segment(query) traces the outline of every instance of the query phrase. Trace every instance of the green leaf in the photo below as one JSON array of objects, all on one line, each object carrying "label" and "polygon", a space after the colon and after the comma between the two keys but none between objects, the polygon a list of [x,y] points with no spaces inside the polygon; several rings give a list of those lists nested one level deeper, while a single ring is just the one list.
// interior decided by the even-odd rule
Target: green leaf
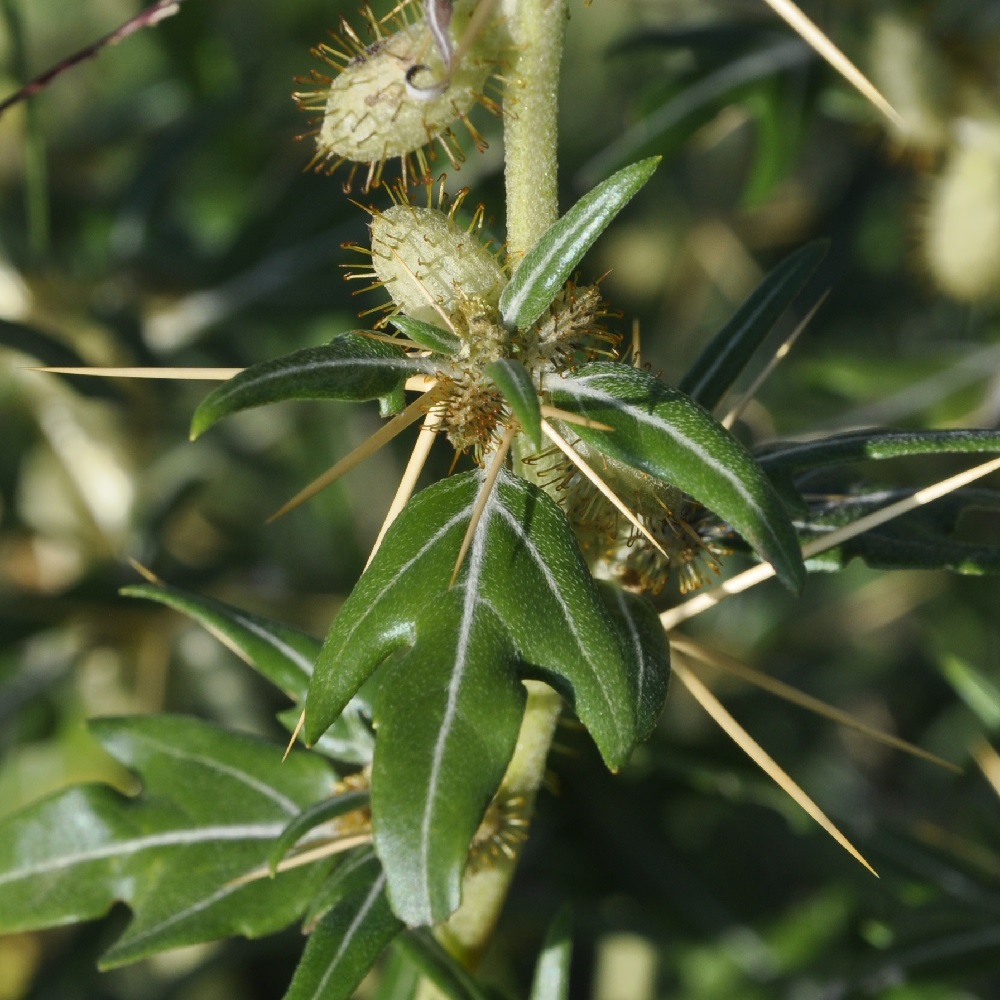
[{"label": "green leaf", "polygon": [[353,811],[367,807],[369,802],[369,792],[365,789],[355,789],[318,802],[292,819],[272,846],[268,862],[273,873],[286,853],[314,828]]},{"label": "green leaf", "polygon": [[660,157],[652,157],[625,167],[595,187],[549,228],[522,260],[501,295],[499,305],[502,321],[509,328],[523,329],[533,323],[551,303],[589,248],[637,192],[645,185],[660,162]]},{"label": "green leaf", "polygon": [[463,346],[463,341],[457,335],[426,322],[401,314],[397,314],[390,317],[390,322],[407,337],[426,348],[434,352],[449,355],[459,352]]},{"label": "green leaf", "polygon": [[629,650],[633,669],[629,674],[636,713],[637,738],[641,741],[649,736],[659,718],[666,698],[670,657],[669,643],[656,611],[650,601],[641,595],[630,593],[610,583],[598,582],[599,588],[606,607]]},{"label": "green leaf", "polygon": [[271,877],[234,885],[234,880],[264,867],[270,847],[291,819],[331,790],[336,775],[317,755],[293,754],[282,764],[280,748],[185,717],[160,716],[95,720],[91,730],[109,753],[143,779],[143,794],[132,799],[101,785],[74,786],[0,821],[0,931],[10,932],[65,924],[100,917],[118,900],[129,904],[135,918],[104,958],[105,967],[122,964],[167,949],[238,934],[254,937],[276,931],[300,917],[314,881],[331,863],[324,861]]},{"label": "green leaf", "polygon": [[648,372],[617,363],[598,362],[584,366],[562,380],[554,380],[550,390],[554,405],[615,428],[610,432],[575,424],[572,429],[587,445],[682,490],[727,521],[766,560],[772,563],[780,579],[795,591],[801,586],[805,573],[795,532],[786,512],[763,471],[745,447],[700,406],[678,390],[668,387]]},{"label": "green leaf", "polygon": [[392,914],[385,892],[385,876],[377,858],[371,850],[352,856],[333,873],[317,895],[325,900],[327,907],[313,929],[284,1000],[348,1000],[382,951],[403,930],[403,924]]},{"label": "green leaf", "polygon": [[[952,537],[960,517],[968,510],[1000,511],[1000,496],[992,491],[973,490],[956,492],[871,529],[809,559],[809,569],[836,570],[844,568],[852,559],[861,558],[870,568],[888,570],[908,569],[945,570],[965,575],[982,575],[1000,572],[1000,546],[968,541]],[[813,504],[800,529],[803,539],[825,537],[832,530],[854,522],[909,494],[909,491],[881,491],[875,493],[854,495]]]},{"label": "green leaf", "polygon": [[395,938],[394,949],[419,968],[421,974],[448,1000],[487,1000],[485,995],[466,971],[438,942],[431,934],[417,929]]},{"label": "green leaf", "polygon": [[421,359],[407,357],[398,346],[350,331],[337,337],[327,345],[307,348],[250,367],[222,384],[205,398],[195,411],[191,428],[191,439],[195,439],[220,419],[241,410],[290,399],[328,399],[359,401],[390,397],[390,406],[408,376],[427,370]]},{"label": "green leaf", "polygon": [[[314,664],[322,645],[318,639],[290,626],[273,621],[213,599],[187,593],[167,585],[138,584],[122,588],[121,595],[149,599],[177,610],[195,620],[244,661],[300,705],[304,701]],[[363,694],[354,698],[323,737],[321,749],[334,759],[347,763],[364,765],[371,762],[373,739],[365,719],[371,716],[370,702]],[[291,733],[297,726],[300,710],[295,708],[288,713],[280,713],[278,717]]]},{"label": "green leaf", "polygon": [[304,700],[315,661],[321,647],[319,639],[291,627],[255,615],[214,599],[186,593],[169,585],[137,584],[121,588],[120,593],[124,596],[144,598],[168,606],[194,619],[245,662],[298,703]]},{"label": "green leaf", "polygon": [[501,359],[486,366],[485,372],[501,391],[523,429],[536,448],[541,448],[542,441],[540,404],[537,389],[527,369],[518,361],[511,359]]},{"label": "green leaf", "polygon": [[637,702],[638,676],[650,667],[616,626],[581,557],[570,526],[556,504],[539,488],[503,472],[485,508],[455,586],[448,584],[483,479],[475,472],[444,480],[415,497],[392,526],[372,563],[342,608],[322,650],[306,702],[306,738],[315,740],[356,690],[394,651],[397,655],[380,673],[374,709],[377,732],[372,781],[372,807],[376,846],[386,868],[394,910],[409,924],[439,922],[458,906],[461,876],[471,838],[511,756],[523,710],[524,692],[520,677],[542,677],[567,696],[611,767],[621,766],[648,725],[652,702]]},{"label": "green leaf", "polygon": [[925,455],[971,453],[975,454],[1000,452],[1000,429],[960,429],[955,430],[905,431],[865,430],[851,431],[816,440],[782,443],[759,455],[758,460],[771,478],[783,487],[794,489],[794,480],[800,474],[811,473],[821,468],[837,466],[868,460],[878,460]]},{"label": "green leaf", "polygon": [[806,245],[789,256],[771,270],[701,354],[679,383],[679,389],[709,410],[715,407],[744,369],[753,354],[826,254],[829,242],[819,241]]},{"label": "green leaf", "polygon": [[530,1000],[567,1000],[569,993],[569,972],[572,949],[572,916],[568,907],[563,907],[553,920],[548,929],[542,951],[537,964],[530,996]]}]

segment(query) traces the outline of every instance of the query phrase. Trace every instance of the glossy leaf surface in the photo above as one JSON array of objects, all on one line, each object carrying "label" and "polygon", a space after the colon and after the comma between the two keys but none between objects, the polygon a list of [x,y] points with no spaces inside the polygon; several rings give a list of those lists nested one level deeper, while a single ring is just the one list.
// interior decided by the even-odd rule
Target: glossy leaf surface
[{"label": "glossy leaf surface", "polygon": [[[315,661],[323,644],[318,639],[290,626],[270,620],[208,597],[190,594],[168,585],[137,584],[123,588],[120,592],[125,596],[145,598],[171,607],[198,622],[243,660],[300,705],[304,701]],[[367,698],[360,694],[354,698],[324,735],[321,749],[334,759],[353,764],[368,764],[372,758],[373,739],[365,718],[370,718],[371,708]],[[278,715],[290,732],[296,728],[300,709]]]},{"label": "glossy leaf surface", "polygon": [[742,372],[756,350],[801,289],[827,252],[828,244],[822,240],[804,246],[779,263],[741,305],[701,354],[679,383],[679,389],[710,410],[715,407]]},{"label": "glossy leaf surface", "polygon": [[462,348],[462,339],[450,332],[425,321],[401,314],[395,314],[390,319],[391,323],[408,338],[434,352],[448,355],[456,353]]},{"label": "glossy leaf surface", "polygon": [[522,260],[501,295],[499,305],[502,321],[509,328],[523,329],[538,319],[570,276],[588,250],[604,230],[649,179],[659,163],[660,157],[651,157],[622,169],[595,187],[549,228]]},{"label": "glossy leaf surface", "polygon": [[518,361],[511,359],[503,359],[492,363],[486,367],[485,371],[501,391],[523,429],[536,448],[540,448],[542,443],[541,420],[541,412],[537,389],[527,369]]},{"label": "glossy leaf surface", "polygon": [[250,367],[222,384],[205,398],[195,411],[191,427],[191,436],[194,440],[220,419],[242,410],[285,400],[323,399],[357,401],[387,398],[393,402],[406,378],[425,369],[419,359],[408,358],[400,347],[357,333],[342,334],[326,345],[307,348]]},{"label": "glossy leaf surface", "polygon": [[623,637],[590,576],[563,513],[542,490],[503,472],[480,520],[454,587],[448,586],[482,481],[476,472],[442,481],[414,498],[390,529],[375,559],[340,612],[321,653],[307,699],[306,736],[316,739],[357,689],[393,652],[397,654],[379,674],[380,686],[374,705],[377,731],[372,787],[372,805],[376,844],[387,871],[395,911],[409,924],[439,922],[458,905],[460,880],[469,842],[512,754],[523,709],[524,691],[519,678],[533,676],[548,680],[570,699],[610,767],[620,766],[649,725],[652,702],[637,702],[638,675],[650,666]]},{"label": "glossy leaf surface", "polygon": [[390,909],[385,892],[385,876],[374,852],[367,850],[353,855],[331,874],[316,896],[324,901],[324,909],[316,922],[284,1000],[348,1000],[382,951],[404,927]]},{"label": "glossy leaf surface", "polygon": [[575,374],[552,383],[551,398],[557,406],[615,428],[610,432],[574,424],[573,431],[593,448],[681,489],[731,524],[764,559],[772,563],[785,585],[798,590],[805,575],[795,531],[775,491],[752,455],[700,405],[645,371],[618,364],[598,362],[581,367]]},{"label": "glossy leaf surface", "polygon": [[233,881],[264,866],[270,845],[294,816],[330,792],[335,776],[327,764],[317,755],[294,754],[282,764],[280,748],[188,718],[161,716],[95,720],[91,730],[112,756],[141,777],[143,793],[132,799],[102,785],[80,785],[34,804],[0,822],[0,929],[6,932],[64,924],[103,916],[115,901],[126,901],[135,916],[103,961],[108,966],[129,962],[162,950],[233,935],[257,936],[279,930],[300,916],[315,878],[331,864],[327,861],[240,885]]}]

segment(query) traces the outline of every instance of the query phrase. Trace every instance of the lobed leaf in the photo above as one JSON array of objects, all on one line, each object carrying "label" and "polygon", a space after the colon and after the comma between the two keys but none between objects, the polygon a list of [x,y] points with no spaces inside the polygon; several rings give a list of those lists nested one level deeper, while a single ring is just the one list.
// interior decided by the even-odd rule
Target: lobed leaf
[{"label": "lobed leaf", "polygon": [[327,345],[307,348],[250,367],[222,384],[205,398],[195,411],[190,429],[193,441],[219,420],[241,410],[290,399],[332,399],[356,402],[383,398],[390,412],[398,403],[401,389],[407,377],[425,371],[425,365],[420,359],[408,357],[398,346],[355,332],[349,332],[336,337]]},{"label": "lobed leaf", "polygon": [[100,785],[77,786],[38,802],[0,822],[0,931],[11,932],[65,924],[100,917],[117,901],[128,903],[134,918],[103,960],[105,967],[130,962],[162,950],[238,934],[253,937],[274,932],[300,917],[310,885],[331,862],[316,863],[270,878],[241,883],[236,880],[264,865],[271,844],[294,816],[330,792],[336,775],[317,755],[295,754],[282,764],[279,748],[185,717],[157,716],[95,720],[90,729],[110,754],[142,778],[144,793],[133,799]]},{"label": "lobed leaf", "polygon": [[500,297],[499,308],[502,321],[509,328],[523,329],[536,321],[553,300],[589,248],[637,192],[645,185],[660,162],[660,157],[652,157],[623,168],[595,187],[549,228],[530,251],[524,256]]},{"label": "lobed leaf", "polygon": [[597,362],[583,366],[574,374],[554,382],[550,388],[552,402],[561,408],[615,428],[612,432],[575,424],[572,430],[591,447],[680,489],[727,521],[764,559],[772,563],[780,579],[794,591],[800,588],[805,573],[794,528],[772,485],[752,455],[701,406],[679,391],[664,384],[648,372],[617,363]]},{"label": "lobed leaf", "polygon": [[382,951],[403,929],[403,924],[392,914],[385,892],[385,876],[374,852],[366,850],[355,854],[330,875],[325,885],[321,886],[318,895],[324,902],[324,909],[313,929],[284,1000],[348,1000]]},{"label": "lobed leaf", "polygon": [[501,359],[486,366],[485,371],[501,391],[522,428],[537,449],[541,448],[542,440],[540,403],[537,389],[527,369],[519,362],[513,359]]},{"label": "lobed leaf", "polygon": [[395,658],[380,671],[374,714],[377,731],[372,780],[372,812],[376,846],[387,872],[390,896],[396,913],[410,925],[444,920],[458,905],[461,878],[470,841],[511,757],[523,711],[522,677],[539,677],[553,684],[570,699],[610,767],[622,765],[660,707],[648,693],[665,688],[665,682],[647,677],[650,671],[666,672],[668,662],[638,656],[633,635],[623,635],[592,580],[562,512],[541,489],[503,472],[481,516],[456,585],[448,586],[482,481],[475,471],[440,482],[415,497],[390,528],[375,559],[345,603],[323,647],[306,702],[306,738],[318,738],[358,688],[395,652]]},{"label": "lobed leaf", "polygon": [[815,241],[797,250],[772,269],[700,355],[680,382],[678,388],[710,411],[714,409],[746,366],[753,354],[825,256],[829,245],[827,241]]}]

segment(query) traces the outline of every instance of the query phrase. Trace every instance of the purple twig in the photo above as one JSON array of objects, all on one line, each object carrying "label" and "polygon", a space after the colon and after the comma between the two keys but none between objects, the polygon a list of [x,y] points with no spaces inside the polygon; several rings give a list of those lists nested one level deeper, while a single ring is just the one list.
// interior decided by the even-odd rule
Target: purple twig
[{"label": "purple twig", "polygon": [[96,42],[61,61],[28,83],[19,90],[0,102],[0,115],[12,106],[32,96],[42,90],[53,80],[64,72],[80,63],[97,56],[103,48],[117,43],[141,29],[154,26],[164,19],[177,13],[183,0],[157,0],[157,1]]}]

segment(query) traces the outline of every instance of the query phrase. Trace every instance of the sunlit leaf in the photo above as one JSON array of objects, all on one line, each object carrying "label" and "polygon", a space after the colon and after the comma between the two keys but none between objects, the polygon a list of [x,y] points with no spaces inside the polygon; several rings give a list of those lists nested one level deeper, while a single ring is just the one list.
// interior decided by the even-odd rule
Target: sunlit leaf
[{"label": "sunlit leaf", "polygon": [[788,586],[798,590],[805,576],[797,539],[788,516],[765,474],[749,452],[703,408],[679,391],[668,386],[648,372],[618,364],[600,362],[587,365],[551,385],[551,398],[557,406],[615,428],[610,432],[574,424],[573,432],[595,449],[681,489],[731,524],[764,559],[772,563],[780,579]]},{"label": "sunlit leaf", "polygon": [[551,303],[588,250],[604,230],[649,179],[659,163],[659,156],[637,162],[622,169],[595,187],[549,228],[522,260],[501,295],[499,305],[502,320],[508,328],[524,328],[534,322]]},{"label": "sunlit leaf", "polygon": [[372,781],[372,808],[376,845],[387,871],[394,910],[410,924],[439,922],[458,905],[460,882],[469,842],[512,754],[525,701],[520,677],[539,677],[556,686],[571,702],[611,767],[622,764],[659,709],[652,694],[665,683],[648,675],[668,665],[653,663],[652,647],[634,644],[644,627],[625,638],[593,582],[562,512],[542,490],[503,472],[487,504],[454,588],[448,585],[479,489],[480,474],[471,473],[445,480],[417,495],[394,523],[372,563],[341,610],[320,655],[307,700],[305,729],[308,740],[318,738],[358,687],[393,653],[397,653],[380,673],[374,708],[377,734]]},{"label": "sunlit leaf", "polygon": [[330,863],[325,861],[271,878],[234,885],[234,881],[265,864],[270,847],[292,818],[330,792],[336,777],[321,756],[295,753],[282,764],[280,748],[188,718],[159,716],[95,720],[90,728],[109,753],[141,778],[144,793],[132,799],[101,785],[77,786],[34,804],[0,822],[0,927],[4,933],[102,917],[115,901],[125,901],[133,912],[133,921],[103,959],[106,966],[123,964],[165,949],[233,935],[257,936],[275,931],[297,919],[306,905],[308,888]]},{"label": "sunlit leaf", "polygon": [[400,390],[407,377],[427,370],[420,359],[407,357],[400,347],[353,332],[340,335],[326,345],[307,348],[249,367],[221,385],[206,397],[195,411],[191,427],[191,438],[196,438],[219,420],[238,411],[284,400],[327,399],[358,401],[389,398],[388,409],[397,404]]}]

